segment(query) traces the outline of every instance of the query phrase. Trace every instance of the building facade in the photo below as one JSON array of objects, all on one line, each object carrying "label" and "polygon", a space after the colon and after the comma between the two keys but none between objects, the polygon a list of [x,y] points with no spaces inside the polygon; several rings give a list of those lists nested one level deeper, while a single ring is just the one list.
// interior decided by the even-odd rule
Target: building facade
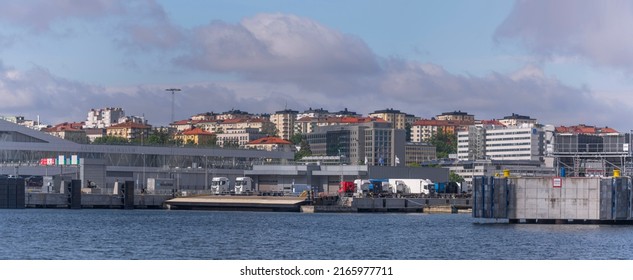
[{"label": "building facade", "polygon": [[229,146],[234,147],[243,147],[250,142],[267,136],[266,134],[260,132],[260,130],[256,128],[244,128],[242,129],[228,129],[222,133],[217,134],[217,145],[221,147]]},{"label": "building facade", "polygon": [[132,122],[125,122],[127,123],[122,123],[110,126],[106,128],[106,133],[108,136],[112,136],[125,138],[131,141],[133,140],[145,138],[149,136],[151,130],[151,126]]},{"label": "building facade", "polygon": [[125,111],[121,108],[115,108],[107,107],[109,108],[96,109],[92,109],[88,112],[87,119],[85,123],[85,128],[106,128],[112,125],[117,124],[120,118],[125,117]]},{"label": "building facade", "polygon": [[528,125],[514,126],[510,127],[491,125],[470,126],[468,131],[462,131],[458,132],[458,160],[465,160],[489,159],[496,160],[527,160],[544,162],[545,152],[545,135],[544,131],[540,126]]},{"label": "building facade", "polygon": [[457,111],[453,111],[455,112],[445,112],[441,114],[436,116],[437,121],[438,120],[457,121],[464,121],[473,122],[473,124],[475,120],[474,115],[471,115],[465,112]]},{"label": "building facade", "polygon": [[406,113],[404,113],[398,110],[394,110],[393,108],[382,110],[378,110],[374,112],[369,114],[370,117],[380,118],[391,124],[392,127],[396,129],[405,129],[407,121],[407,119],[411,119],[411,117],[408,118]]},{"label": "building facade", "polygon": [[279,111],[275,112],[275,114],[271,114],[270,119],[275,126],[276,131],[278,136],[283,139],[287,140],[291,138],[295,131],[295,121],[299,111],[297,111],[286,109],[287,110]]},{"label": "building facade", "polygon": [[389,123],[383,122],[369,122],[357,124],[325,126],[317,127],[315,132],[307,135],[307,139],[309,143],[313,155],[318,156],[340,156],[348,158],[347,162],[353,165],[360,164],[390,166],[396,166],[398,161],[402,165],[405,160],[405,130],[401,129],[393,129]]}]

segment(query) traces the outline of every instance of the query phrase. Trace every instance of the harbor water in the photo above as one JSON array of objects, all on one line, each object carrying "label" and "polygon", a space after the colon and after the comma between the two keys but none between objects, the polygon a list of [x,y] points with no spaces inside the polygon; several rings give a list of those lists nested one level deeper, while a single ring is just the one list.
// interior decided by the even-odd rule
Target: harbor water
[{"label": "harbor water", "polygon": [[511,259],[515,260],[584,259],[590,260],[607,259],[633,259],[633,226],[619,225],[556,225],[510,224],[471,218],[471,214],[352,214],[188,211],[140,210],[126,211],[122,210],[14,209],[0,209],[0,259],[34,260],[38,259],[86,260],[119,259],[125,260],[136,259],[202,260],[239,259],[328,260],[349,259],[392,260],[396,259],[419,260],[488,260]]}]

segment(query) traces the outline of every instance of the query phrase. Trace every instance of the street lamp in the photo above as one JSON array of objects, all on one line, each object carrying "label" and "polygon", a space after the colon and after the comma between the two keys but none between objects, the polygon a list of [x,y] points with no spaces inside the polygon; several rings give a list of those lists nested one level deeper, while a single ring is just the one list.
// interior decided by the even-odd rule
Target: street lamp
[{"label": "street lamp", "polygon": [[174,112],[175,94],[176,92],[180,92],[182,90],[178,88],[169,88],[164,90],[171,92],[172,97],[171,104],[171,121],[172,123],[175,121],[174,116]]}]

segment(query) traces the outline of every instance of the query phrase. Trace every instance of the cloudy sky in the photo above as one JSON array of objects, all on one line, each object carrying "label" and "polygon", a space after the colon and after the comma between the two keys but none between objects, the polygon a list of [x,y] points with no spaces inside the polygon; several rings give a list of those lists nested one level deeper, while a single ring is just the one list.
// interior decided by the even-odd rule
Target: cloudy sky
[{"label": "cloudy sky", "polygon": [[171,118],[171,98],[165,88],[181,88],[182,92],[176,96],[176,119],[183,119],[197,113],[238,109],[254,113],[272,112],[286,108],[302,111],[311,107],[337,111],[345,108],[364,114],[380,109],[393,108],[425,118],[449,111],[460,110],[473,114],[479,119],[494,119],[516,113],[536,118],[542,123],[560,125],[583,124],[612,127],[626,132],[633,127],[633,1],[555,0],[512,1],[502,0],[398,0],[288,1],[128,0],[0,0],[0,115],[23,115],[32,120],[39,115],[44,123],[84,120],[90,108],[123,107],[128,115],[144,115],[153,125],[165,125]]}]

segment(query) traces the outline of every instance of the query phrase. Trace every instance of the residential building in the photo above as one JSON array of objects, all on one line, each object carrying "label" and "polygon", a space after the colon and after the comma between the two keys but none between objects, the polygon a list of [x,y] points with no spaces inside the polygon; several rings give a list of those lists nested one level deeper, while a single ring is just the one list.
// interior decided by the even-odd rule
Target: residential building
[{"label": "residential building", "polygon": [[342,111],[331,113],[336,117],[361,117],[361,115],[357,113],[352,111],[348,111],[348,108],[344,108],[344,110],[340,110]]},{"label": "residential building", "polygon": [[216,120],[216,118],[218,114],[211,112],[206,112],[204,113],[200,113],[195,115],[191,117],[191,120],[198,121],[207,121]]},{"label": "residential building", "polygon": [[335,115],[327,110],[322,109],[324,108],[317,109],[313,109],[310,107],[309,109],[304,111],[304,112],[297,114],[296,119],[300,119],[306,117],[315,118],[317,118],[330,117]]},{"label": "residential building", "polygon": [[296,116],[298,115],[298,111],[286,109],[286,110],[276,112],[269,117],[271,121],[275,126],[277,134],[280,138],[287,140],[290,139],[295,132],[295,124]]},{"label": "residential building", "polygon": [[267,135],[263,133],[257,128],[248,128],[231,129],[227,129],[222,133],[217,133],[217,145],[224,148],[226,144],[230,143],[234,146],[243,147],[250,142],[267,136]]},{"label": "residential building", "polygon": [[194,128],[188,129],[178,133],[173,137],[177,140],[180,140],[182,144],[208,145],[212,144],[215,135],[211,132],[205,131],[200,128]]},{"label": "residential building", "polygon": [[181,120],[173,122],[169,126],[175,130],[175,131],[180,132],[187,130],[189,130],[195,127],[204,121],[200,120],[187,119],[185,120]]},{"label": "residential building", "polygon": [[85,128],[106,128],[112,125],[117,124],[119,119],[125,116],[125,111],[121,108],[117,108],[107,107],[109,108],[96,109],[92,109],[88,112],[87,119],[85,123]]},{"label": "residential building", "polygon": [[466,121],[473,122],[474,124],[475,118],[474,120],[474,115],[471,115],[465,112],[457,111],[453,111],[455,112],[445,112],[440,115],[437,115],[436,118],[437,120],[458,121]]},{"label": "residential building", "polygon": [[259,117],[261,118],[241,118],[220,120],[204,121],[200,121],[195,124],[195,126],[207,131],[217,133],[219,134],[224,133],[229,130],[242,129],[256,129],[260,132],[264,134],[272,135],[275,129],[274,124],[267,119]]},{"label": "residential building", "polygon": [[536,124],[536,119],[533,119],[528,116],[519,115],[514,113],[513,112],[511,116],[506,116],[502,119],[498,121],[506,126],[519,126],[524,124],[528,124],[528,125],[532,124]]},{"label": "residential building", "polygon": [[288,141],[278,137],[274,137],[268,136],[270,137],[265,137],[255,140],[248,142],[245,146],[245,148],[250,149],[262,150],[269,151],[276,151],[295,152],[296,150],[295,145]]},{"label": "residential building", "polygon": [[95,141],[95,139],[102,137],[106,135],[106,129],[102,128],[86,128],[84,129],[83,129],[86,135],[86,138],[87,136],[90,143],[91,143]]},{"label": "residential building", "polygon": [[129,140],[134,140],[138,139],[141,140],[146,137],[150,135],[151,126],[132,122],[123,123],[112,125],[106,128],[106,133],[108,136],[112,136],[125,138]]},{"label": "residential building", "polygon": [[436,147],[430,144],[426,143],[421,143],[407,142],[405,145],[405,165],[420,164],[423,162],[428,161],[434,160],[437,158],[436,153]]},{"label": "residential building", "polygon": [[85,131],[81,130],[84,123],[78,122],[71,123],[66,122],[59,124],[52,127],[46,128],[42,130],[51,135],[67,140],[82,144],[88,143],[88,139],[86,135]]},{"label": "residential building", "polygon": [[432,119],[430,120],[419,120],[415,122],[411,125],[411,142],[428,142],[433,135],[437,134],[440,130],[445,133],[454,134],[458,131],[465,130],[474,123],[471,121],[449,120],[438,120]]},{"label": "residential building", "polygon": [[375,117],[380,118],[391,124],[392,127],[396,129],[405,129],[405,125],[407,122],[407,114],[403,113],[398,110],[394,110],[393,108],[389,108],[384,110],[378,110],[374,112],[369,114],[370,117]]},{"label": "residential building", "polygon": [[221,120],[238,119],[236,118],[244,119],[254,117],[249,113],[244,111],[233,109],[226,112],[224,112],[215,116],[216,121],[217,120]]}]

